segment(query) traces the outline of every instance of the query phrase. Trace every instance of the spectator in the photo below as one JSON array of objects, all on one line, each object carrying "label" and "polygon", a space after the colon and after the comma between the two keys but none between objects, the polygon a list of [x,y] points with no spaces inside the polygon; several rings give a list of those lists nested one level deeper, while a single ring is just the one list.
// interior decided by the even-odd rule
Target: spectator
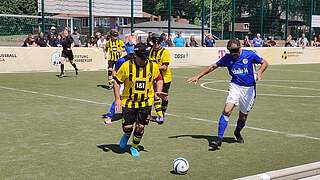
[{"label": "spectator", "polygon": [[204,35],[205,41],[203,42],[205,42],[209,39],[207,31],[204,31]]},{"label": "spectator", "polygon": [[266,38],[264,38],[263,42],[262,47],[270,47],[269,42],[268,44],[268,39]]},{"label": "spectator", "polygon": [[104,35],[101,35],[100,39],[97,41],[97,47],[101,48],[105,48],[107,42]]},{"label": "spectator", "polygon": [[61,32],[58,34],[61,34],[62,37],[62,33],[65,31],[68,31],[69,33],[69,29],[68,26],[65,26]]},{"label": "spectator", "polygon": [[80,33],[79,35],[77,27],[74,27],[73,29],[73,33],[70,35],[74,42],[74,47],[80,47],[81,46]]},{"label": "spectator", "polygon": [[243,43],[243,47],[251,47],[251,45],[248,35],[246,35]]},{"label": "spectator", "polygon": [[173,42],[175,45],[175,47],[185,47],[185,40],[182,36],[181,38],[181,32],[178,32],[177,35],[173,41]]},{"label": "spectator", "polygon": [[24,42],[25,43],[21,46],[26,47],[37,47],[37,44],[35,43],[34,36],[32,34],[28,34],[28,36]]},{"label": "spectator", "polygon": [[57,37],[57,39],[55,41],[55,45],[53,46],[58,47],[62,47],[62,36],[60,33]]},{"label": "spectator", "polygon": [[48,32],[47,39],[47,45],[50,47],[54,47],[55,45],[55,41],[57,37],[56,36],[56,28],[53,26],[52,26],[49,33]]},{"label": "spectator", "polygon": [[91,36],[88,42],[87,46],[90,47],[97,47],[97,46],[96,43],[97,45],[95,38],[95,36]]},{"label": "spectator", "polygon": [[96,46],[94,47],[97,47],[97,42],[101,37],[101,33],[100,32],[96,32],[95,36],[95,40]]},{"label": "spectator", "polygon": [[309,44],[308,40],[305,36],[305,33],[302,33],[302,37],[300,39],[299,37],[298,44],[297,42],[298,47],[303,47],[304,49],[305,46],[309,46]]},{"label": "spectator", "polygon": [[263,44],[263,42],[261,38],[260,39],[260,34],[259,33],[255,36],[257,37],[253,39],[253,46],[256,47],[261,47]]},{"label": "spectator", "polygon": [[165,42],[166,43],[166,47],[174,47],[174,45],[172,39],[172,35],[170,34],[169,33],[168,38]]},{"label": "spectator", "polygon": [[161,47],[166,47],[166,45],[167,35],[164,33],[162,33],[161,36],[163,39],[162,44],[161,42]]},{"label": "spectator", "polygon": [[212,34],[208,34],[208,38],[205,42],[205,47],[216,47],[216,43],[213,37],[212,38]]},{"label": "spectator", "polygon": [[126,43],[128,43],[130,41],[134,43],[134,45],[138,44],[139,42],[139,41],[136,35],[135,36],[135,32],[136,31],[132,30],[130,35],[126,38]]},{"label": "spectator", "polygon": [[320,35],[319,33],[317,40],[318,47],[320,47]]},{"label": "spectator", "polygon": [[44,38],[44,35],[42,31],[41,33],[40,31],[39,36],[36,40],[36,43],[38,47],[47,47],[47,42]]},{"label": "spectator", "polygon": [[291,39],[293,38],[291,37],[293,36],[289,35],[288,36],[285,43],[285,47],[294,47],[295,45],[295,41]]},{"label": "spectator", "polygon": [[274,46],[278,47],[278,45],[274,39],[274,37],[271,37],[270,41],[268,43],[270,47],[276,47]]},{"label": "spectator", "polygon": [[317,41],[318,41],[318,40],[316,36],[315,35],[313,41],[311,41],[311,47],[319,47],[319,45]]},{"label": "spectator", "polygon": [[147,46],[151,48],[153,47],[152,38],[152,34],[154,33],[150,32],[148,33],[147,42]]},{"label": "spectator", "polygon": [[189,45],[189,47],[199,47],[199,45],[197,41],[195,40],[194,35],[191,35]]}]

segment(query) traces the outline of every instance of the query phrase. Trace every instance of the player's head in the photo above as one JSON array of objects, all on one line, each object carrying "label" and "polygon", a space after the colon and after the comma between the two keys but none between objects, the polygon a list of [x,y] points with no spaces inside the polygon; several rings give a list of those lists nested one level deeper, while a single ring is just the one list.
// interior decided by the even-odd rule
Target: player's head
[{"label": "player's head", "polygon": [[112,29],[110,32],[111,38],[113,39],[117,39],[118,35],[119,37],[119,33],[116,29]]},{"label": "player's head", "polygon": [[163,38],[160,34],[156,33],[153,33],[152,36],[152,40],[154,49],[160,49],[161,47],[161,43],[163,42]]},{"label": "player's head", "polygon": [[135,45],[134,50],[134,56],[137,61],[140,61],[140,63],[145,63],[147,60],[148,55],[149,51],[148,53],[148,48],[146,44],[144,43],[137,43],[139,44]]},{"label": "player's head", "polygon": [[68,36],[68,31],[66,30],[64,30],[62,34],[64,38]]},{"label": "player's head", "polygon": [[229,40],[227,44],[227,48],[232,56],[236,59],[237,58],[241,55],[241,44],[239,40],[237,39],[232,39],[234,40]]},{"label": "player's head", "polygon": [[126,43],[125,47],[127,54],[130,58],[133,58],[133,56],[135,52],[135,47],[133,42],[132,41],[128,41],[130,42]]}]

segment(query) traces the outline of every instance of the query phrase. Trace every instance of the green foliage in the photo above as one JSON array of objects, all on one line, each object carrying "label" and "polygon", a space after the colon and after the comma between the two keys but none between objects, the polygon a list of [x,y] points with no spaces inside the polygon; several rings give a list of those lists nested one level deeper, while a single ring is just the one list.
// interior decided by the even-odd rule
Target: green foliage
[{"label": "green foliage", "polygon": [[[26,18],[20,18],[4,17],[0,17],[0,30],[1,34],[0,35],[15,35],[32,33],[33,29],[33,25],[34,26],[38,23],[38,19]],[[38,15],[37,8],[37,0],[2,0],[1,3],[0,10],[0,14],[8,14],[27,15]]]}]

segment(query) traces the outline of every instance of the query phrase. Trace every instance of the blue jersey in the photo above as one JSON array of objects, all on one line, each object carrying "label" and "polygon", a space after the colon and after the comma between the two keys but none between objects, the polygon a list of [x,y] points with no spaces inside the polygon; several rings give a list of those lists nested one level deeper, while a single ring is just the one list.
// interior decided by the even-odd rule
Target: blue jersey
[{"label": "blue jersey", "polygon": [[124,63],[129,60],[131,59],[127,56],[125,56],[121,58],[116,61],[115,70],[116,71],[120,70],[119,69],[122,65]]},{"label": "blue jersey", "polygon": [[236,59],[233,58],[231,54],[227,54],[216,63],[218,67],[227,67],[230,75],[232,76],[231,82],[241,86],[245,86],[248,87],[253,86],[256,84],[255,73],[255,64],[259,64],[261,63],[263,59],[257,55],[254,51],[250,50],[242,50],[242,52],[240,56]]}]

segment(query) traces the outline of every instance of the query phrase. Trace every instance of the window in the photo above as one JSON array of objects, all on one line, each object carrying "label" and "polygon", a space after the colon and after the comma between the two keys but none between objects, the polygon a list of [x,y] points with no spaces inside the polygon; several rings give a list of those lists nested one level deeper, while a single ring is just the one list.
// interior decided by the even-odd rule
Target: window
[{"label": "window", "polygon": [[126,18],[120,17],[122,18],[116,18],[116,25],[120,26],[127,25],[128,25],[128,19]]},{"label": "window", "polygon": [[95,27],[102,26],[106,27],[110,26],[110,18],[95,18],[94,22],[95,20]]},{"label": "window", "polygon": [[243,29],[248,30],[249,28],[249,23],[244,23],[243,25]]},{"label": "window", "polygon": [[82,18],[82,27],[88,27],[89,25],[89,18]]}]

